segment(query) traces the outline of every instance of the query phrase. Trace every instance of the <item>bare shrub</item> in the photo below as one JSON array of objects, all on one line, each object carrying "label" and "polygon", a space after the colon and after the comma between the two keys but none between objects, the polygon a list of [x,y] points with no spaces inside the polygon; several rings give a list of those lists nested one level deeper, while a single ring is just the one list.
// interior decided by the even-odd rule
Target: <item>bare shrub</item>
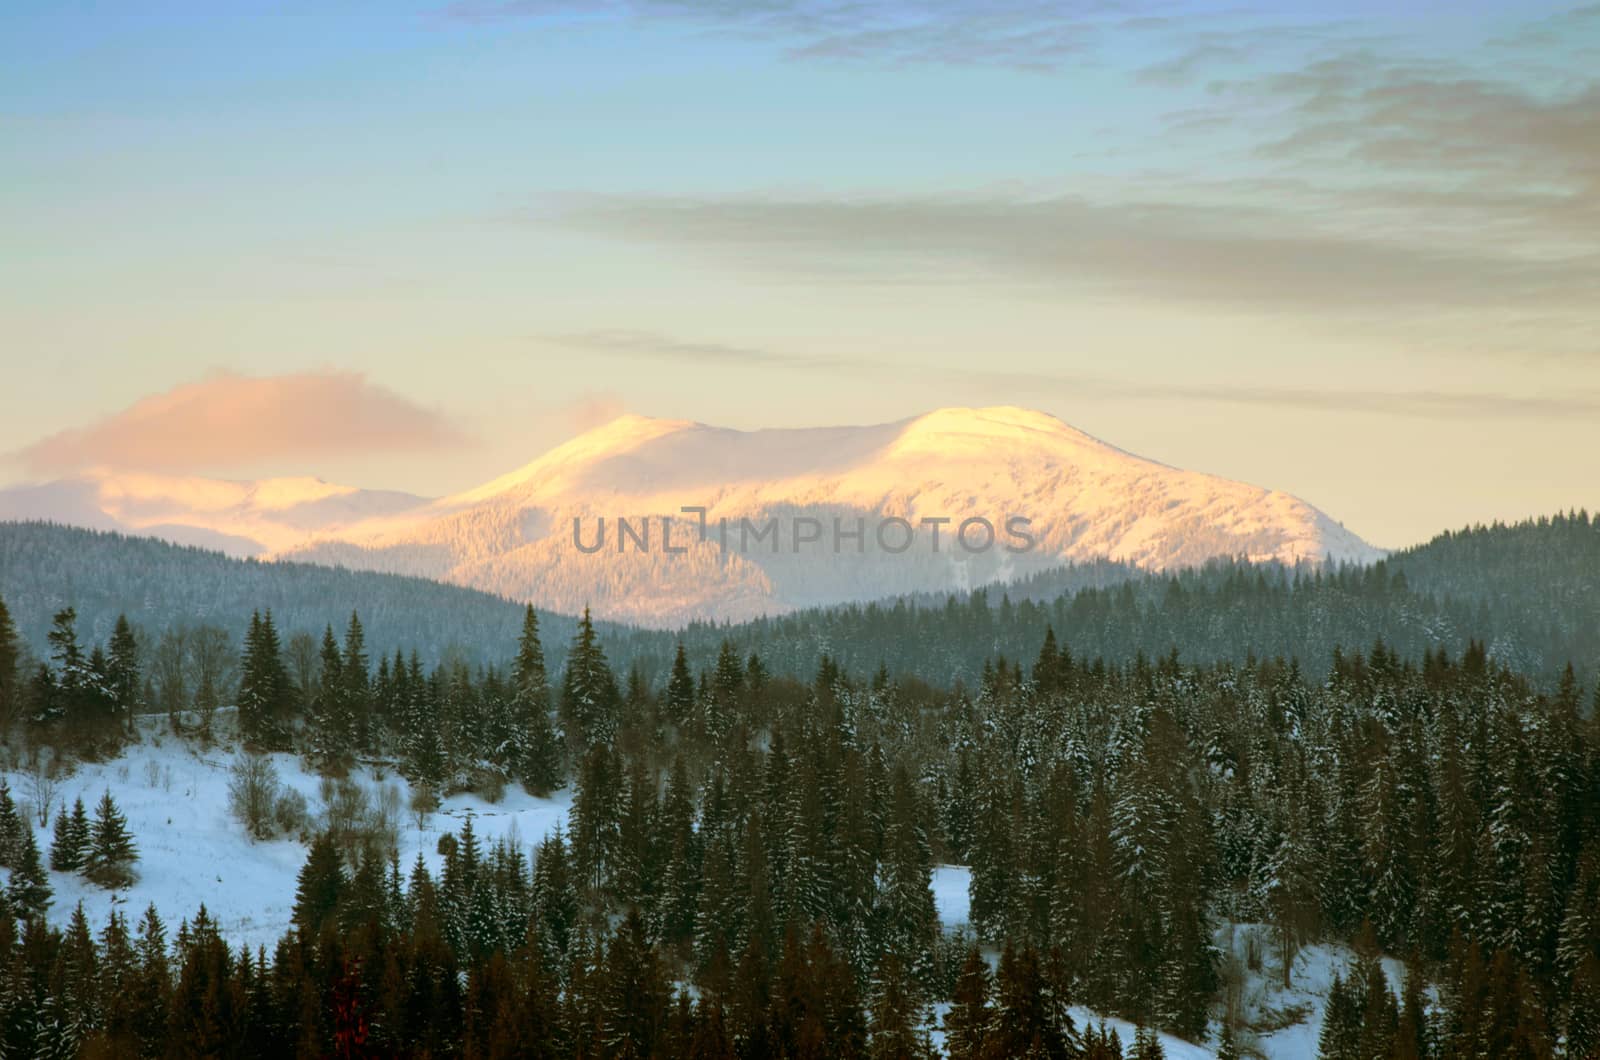
[{"label": "bare shrub", "polygon": [[300,792],[292,788],[284,787],[280,792],[273,808],[273,816],[276,827],[280,834],[302,836],[308,832],[309,812],[307,800]]},{"label": "bare shrub", "polygon": [[241,822],[252,839],[263,840],[272,838],[275,831],[275,811],[280,795],[280,781],[271,760],[263,755],[245,753],[237,756],[230,771],[229,808],[234,817]]},{"label": "bare shrub", "polygon": [[61,767],[53,751],[48,748],[32,748],[24,764],[25,790],[34,810],[39,827],[48,827],[50,820],[50,812],[65,772]]},{"label": "bare shrub", "polygon": [[432,785],[425,782],[418,782],[412,786],[409,805],[416,827],[420,831],[426,827],[428,817],[439,809],[439,799]]},{"label": "bare shrub", "polygon": [[374,811],[369,793],[359,781],[348,777],[336,779],[324,777],[320,783],[319,794],[325,806],[324,828],[330,835],[352,869],[358,865],[362,854],[370,847],[381,841],[374,828]]},{"label": "bare shrub", "polygon": [[369,840],[381,850],[389,850],[397,847],[402,816],[403,803],[401,791],[393,782],[381,786],[377,803],[372,809],[368,822]]},{"label": "bare shrub", "polygon": [[504,796],[506,781],[504,774],[495,769],[483,768],[473,770],[470,775],[471,790],[490,804],[498,804]]}]

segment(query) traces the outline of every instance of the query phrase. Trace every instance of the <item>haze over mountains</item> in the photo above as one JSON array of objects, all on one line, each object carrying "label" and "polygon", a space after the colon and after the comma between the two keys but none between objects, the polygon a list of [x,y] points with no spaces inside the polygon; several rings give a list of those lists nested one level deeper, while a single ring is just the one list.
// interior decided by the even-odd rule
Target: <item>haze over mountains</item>
[{"label": "haze over mountains", "polygon": [[[627,416],[575,438],[524,467],[474,489],[432,501],[401,493],[363,491],[301,478],[242,483],[111,475],[0,492],[0,519],[34,518],[148,534],[245,555],[254,554],[420,576],[481,589],[569,614],[591,604],[598,616],[648,625],[675,625],[693,619],[741,619],[814,605],[975,586],[1023,576],[1067,562],[1109,557],[1152,571],[1192,566],[1218,556],[1281,561],[1371,561],[1382,554],[1328,516],[1292,495],[1147,461],[1084,434],[1049,415],[1015,408],[951,409],[877,426],[739,431],[683,421]],[[998,530],[994,546],[971,552],[955,543],[955,529],[967,519],[983,519]],[[650,533],[648,550],[618,546],[618,519]],[[1026,551],[1004,528],[1009,518],[1024,517],[1034,545]],[[917,536],[902,552],[903,532],[874,533],[891,518],[909,521]],[[758,529],[776,519],[777,538],[740,538],[741,520]],[[605,522],[604,546],[589,555],[574,545],[574,519],[588,548]],[[795,527],[815,519],[821,540],[795,544]],[[689,506],[706,507],[710,533],[701,541]],[[673,518],[673,555],[662,548],[662,516]],[[718,542],[721,520],[730,526],[727,549]],[[985,533],[975,524],[967,541],[981,546]],[[860,544],[847,531],[865,526]],[[835,519],[847,534],[834,542]]]},{"label": "haze over mountains", "polygon": [[94,471],[44,484],[0,490],[0,521],[40,520],[161,538],[177,543],[213,549],[240,559],[294,546],[315,534],[333,533],[375,517],[421,508],[428,499],[401,492],[356,489],[306,477],[235,481],[199,477],[104,471]]}]

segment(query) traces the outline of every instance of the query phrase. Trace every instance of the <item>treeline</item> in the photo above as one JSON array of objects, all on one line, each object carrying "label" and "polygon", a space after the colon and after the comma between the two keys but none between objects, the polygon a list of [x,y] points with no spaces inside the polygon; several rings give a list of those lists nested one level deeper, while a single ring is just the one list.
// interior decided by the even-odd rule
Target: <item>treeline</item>
[{"label": "treeline", "polygon": [[1551,688],[1569,663],[1587,685],[1600,679],[1600,521],[1580,512],[1508,526],[1482,527],[1449,535],[1370,566],[1300,568],[1221,561],[1169,574],[1132,574],[1108,584],[1115,567],[1070,568],[936,602],[927,598],[816,609],[730,627],[692,626],[684,633],[693,658],[703,663],[713,657],[721,640],[730,637],[742,652],[758,651],[775,673],[811,673],[824,653],[853,670],[869,671],[879,665],[941,683],[974,682],[987,658],[1030,656],[1048,626],[1084,656],[1120,661],[1178,651],[1182,658],[1206,662],[1280,656],[1320,668],[1339,646],[1368,644],[1378,637],[1409,658],[1444,649],[1459,656],[1474,639],[1497,661]]},{"label": "treeline", "polygon": [[[358,610],[378,643],[416,648],[428,665],[453,656],[473,665],[501,659],[517,635],[523,606],[489,594],[424,579],[297,563],[234,559],[217,552],[148,538],[35,522],[0,522],[0,595],[9,601],[20,638],[36,654],[44,656],[54,614],[74,608],[82,637],[90,642],[109,639],[120,615],[133,616],[136,630],[154,640],[167,630],[214,628],[226,630],[236,645],[253,610],[271,610],[286,642],[297,632],[316,638],[329,623],[340,629],[351,610]],[[547,626],[564,639],[576,628],[573,616],[548,615]]]},{"label": "treeline", "polygon": [[[1569,662],[1586,685],[1600,679],[1600,520],[1578,512],[1514,524],[1468,528],[1367,567],[1289,568],[1229,561],[1159,576],[1104,562],[1077,565],[969,593],[823,608],[733,625],[695,623],[678,634],[597,623],[620,670],[638,669],[648,681],[663,681],[680,640],[697,668],[711,666],[725,638],[744,656],[757,652],[773,673],[806,680],[825,655],[857,673],[879,667],[944,685],[976,682],[985,658],[1029,656],[1049,626],[1084,655],[1120,662],[1178,651],[1183,658],[1203,662],[1281,656],[1320,668],[1339,645],[1366,644],[1379,637],[1408,658],[1443,649],[1459,656],[1470,641],[1482,642],[1493,659],[1551,688]],[[358,611],[373,642],[416,649],[425,668],[453,660],[472,667],[504,661],[518,633],[522,608],[493,596],[423,580],[291,563],[256,563],[138,538],[38,524],[0,524],[0,594],[10,600],[24,644],[44,655],[53,614],[72,606],[86,640],[109,639],[120,614],[132,615],[150,661],[164,633],[220,629],[236,639],[254,611],[269,611],[302,670],[327,625],[341,631],[351,609]],[[576,618],[543,613],[546,635],[564,644],[576,631]]]}]

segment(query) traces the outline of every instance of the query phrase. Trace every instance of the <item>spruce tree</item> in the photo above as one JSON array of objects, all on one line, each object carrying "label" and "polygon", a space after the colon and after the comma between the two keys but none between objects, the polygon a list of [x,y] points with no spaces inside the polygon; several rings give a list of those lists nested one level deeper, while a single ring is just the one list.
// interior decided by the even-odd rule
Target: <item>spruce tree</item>
[{"label": "spruce tree", "polygon": [[74,608],[69,607],[55,613],[50,631],[47,636],[52,658],[56,664],[53,678],[54,692],[49,701],[49,718],[69,717],[74,721],[82,721],[94,693],[96,678],[79,643],[76,628],[77,613]]},{"label": "spruce tree", "polygon": [[989,1044],[994,1014],[989,1004],[991,978],[988,963],[976,947],[970,947],[963,961],[951,999],[951,1005],[944,1018],[946,1048],[950,1060],[982,1060],[991,1054]]},{"label": "spruce tree", "polygon": [[1324,1007],[1323,1021],[1318,1043],[1318,1060],[1362,1060],[1359,1053],[1362,1000],[1344,975],[1336,974]]},{"label": "spruce tree", "polygon": [[695,697],[695,682],[688,665],[684,644],[680,638],[677,644],[663,702],[664,718],[682,733],[686,731],[694,715]]},{"label": "spruce tree", "polygon": [[873,983],[870,1056],[877,1060],[931,1060],[933,1053],[924,1025],[923,1011],[916,999],[918,990],[903,964],[893,952],[888,952],[884,957]]},{"label": "spruce tree", "polygon": [[133,731],[135,714],[141,702],[143,686],[139,663],[137,642],[126,616],[119,614],[109,642],[106,676],[106,689],[112,709],[130,735]]},{"label": "spruce tree", "polygon": [[24,917],[42,917],[50,905],[52,893],[32,829],[24,826],[6,892],[7,901],[12,910]]},{"label": "spruce tree", "polygon": [[241,733],[247,744],[262,749],[280,746],[282,742],[281,730],[292,701],[291,683],[283,660],[278,636],[269,610],[265,614],[253,613],[246,637],[241,664],[238,704]]},{"label": "spruce tree", "polygon": [[670,991],[665,973],[646,936],[644,922],[637,909],[631,909],[615,931],[606,950],[599,1009],[601,1018],[600,1039],[605,1055],[621,1057],[648,1057],[658,1054],[665,1029]]},{"label": "spruce tree", "polygon": [[348,693],[349,683],[342,676],[343,661],[331,627],[326,626],[321,647],[321,675],[318,689],[308,720],[310,751],[313,760],[322,770],[335,771],[353,756],[355,731]]},{"label": "spruce tree", "polygon": [[1165,1060],[1165,1051],[1160,1039],[1159,1033],[1154,1029],[1141,1025],[1136,1028],[1133,1050],[1130,1056],[1130,1060]]},{"label": "spruce tree", "polygon": [[85,864],[85,876],[93,882],[105,888],[123,888],[133,883],[133,865],[138,859],[137,851],[125,817],[121,812],[107,788],[97,806],[89,835],[88,853]]},{"label": "spruce tree", "polygon": [[523,626],[512,674],[513,690],[514,753],[523,785],[532,793],[544,795],[558,787],[561,781],[561,761],[560,750],[550,718],[550,691],[536,612],[530,603],[525,610]]},{"label": "spruce tree", "polygon": [[343,861],[330,831],[322,831],[313,839],[307,858],[298,875],[292,922],[304,940],[315,940],[335,913],[346,884]]},{"label": "spruce tree", "polygon": [[70,814],[63,803],[55,818],[53,840],[50,855],[50,866],[53,871],[76,872],[85,869],[90,849],[91,829],[81,797],[76,799]]},{"label": "spruce tree", "polygon": [[597,746],[610,743],[615,733],[619,696],[615,681],[595,631],[588,608],[585,609],[566,662],[560,706],[561,719],[569,741],[579,755]]},{"label": "spruce tree", "polygon": [[22,853],[24,829],[31,831],[21,817],[12,796],[9,785],[4,777],[0,777],[0,867],[12,868],[17,865]]},{"label": "spruce tree", "polygon": [[346,632],[339,671],[341,690],[341,725],[345,727],[352,742],[351,751],[369,749],[371,733],[371,697],[369,660],[366,652],[364,631],[357,613],[352,611]]},{"label": "spruce tree", "polygon": [[1240,1060],[1241,1056],[1233,1033],[1231,1020],[1224,1018],[1219,1036],[1216,1056],[1216,1060]]},{"label": "spruce tree", "polygon": [[3,597],[0,597],[0,731],[7,731],[20,714],[22,687],[20,669],[20,645],[15,625]]}]

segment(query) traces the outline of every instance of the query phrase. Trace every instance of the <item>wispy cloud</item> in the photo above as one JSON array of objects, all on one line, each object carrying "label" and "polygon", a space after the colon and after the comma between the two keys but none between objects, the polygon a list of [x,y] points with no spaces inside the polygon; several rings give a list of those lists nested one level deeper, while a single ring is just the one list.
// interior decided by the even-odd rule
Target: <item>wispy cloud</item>
[{"label": "wispy cloud", "polygon": [[1153,400],[1253,406],[1339,413],[1365,413],[1429,419],[1573,419],[1588,422],[1600,415],[1600,389],[1571,390],[1560,393],[1509,394],[1498,392],[1408,389],[1266,387],[1226,383],[1195,385],[1121,381],[1107,378],[1030,373],[971,373],[968,381],[995,388],[1125,400]]},{"label": "wispy cloud", "polygon": [[1115,30],[1146,25],[1176,5],[1152,0],[932,0],[918,4],[867,0],[618,0],[583,3],[554,0],[458,0],[442,9],[449,19],[479,24],[511,20],[601,19],[684,24],[712,32],[769,41],[788,59],[817,62],[868,62],[893,65],[929,64],[1048,71],[1087,57]]},{"label": "wispy cloud", "polygon": [[437,449],[465,443],[466,437],[444,417],[354,373],[309,373],[266,377],[223,374],[147,397],[88,426],[52,434],[12,455],[34,473],[65,473],[93,466],[176,472],[241,468],[270,461]]},{"label": "wispy cloud", "polygon": [[1590,292],[1600,261],[1590,258],[1548,260],[1488,246],[1433,246],[1380,232],[1343,231],[1312,216],[1266,206],[1169,200],[1094,200],[1080,196],[856,199],[763,197],[663,198],[645,196],[575,200],[564,215],[567,223],[619,238],[651,241],[725,256],[736,262],[860,278],[865,259],[887,278],[1022,283],[1277,310],[1385,314],[1398,308],[1513,309],[1566,304]]},{"label": "wispy cloud", "polygon": [[656,332],[629,330],[597,330],[544,336],[543,341],[597,355],[683,363],[704,366],[755,367],[842,368],[859,366],[861,362],[842,358],[791,354],[758,347],[699,341],[688,341]]},{"label": "wispy cloud", "polygon": [[[1134,381],[1105,376],[1042,372],[966,370],[948,373],[963,393],[975,388],[1001,395],[1053,396],[1142,402],[1149,401],[1259,406],[1339,413],[1363,413],[1429,419],[1592,419],[1600,415],[1600,389],[1569,389],[1559,393],[1516,394],[1467,390],[1263,386],[1228,382],[1193,384]],[[548,336],[547,341],[605,356],[687,362],[700,366],[796,367],[829,368],[888,384],[907,381],[908,366],[868,357],[824,357],[771,349],[683,339],[656,332],[632,331],[600,331]],[[921,367],[914,369],[920,381],[939,372]]]}]

